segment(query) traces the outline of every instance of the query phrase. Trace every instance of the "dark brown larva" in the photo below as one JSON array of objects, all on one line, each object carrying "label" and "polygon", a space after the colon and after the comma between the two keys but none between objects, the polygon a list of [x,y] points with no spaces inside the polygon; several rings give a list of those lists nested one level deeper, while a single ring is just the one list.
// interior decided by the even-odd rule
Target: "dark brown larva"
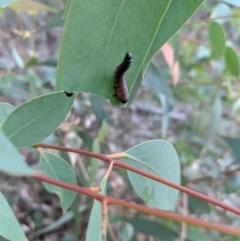
[{"label": "dark brown larva", "polygon": [[127,52],[123,61],[115,70],[115,76],[114,74],[115,81],[115,85],[114,87],[116,91],[116,94],[113,96],[117,96],[118,98],[122,103],[126,103],[128,100],[128,90],[126,81],[125,77],[125,73],[131,65],[132,61],[132,54],[129,52]]}]

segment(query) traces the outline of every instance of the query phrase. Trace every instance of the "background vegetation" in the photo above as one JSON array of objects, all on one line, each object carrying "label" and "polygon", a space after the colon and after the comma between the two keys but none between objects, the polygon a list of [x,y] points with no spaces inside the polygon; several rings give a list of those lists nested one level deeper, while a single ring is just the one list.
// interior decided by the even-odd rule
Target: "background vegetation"
[{"label": "background vegetation", "polygon": [[[239,65],[240,41],[240,4],[235,0],[226,0],[222,1],[206,0],[185,24],[157,53],[152,50],[153,59],[148,67],[143,80],[130,78],[142,74],[137,67],[127,76],[132,91],[130,102],[126,108],[114,106],[102,97],[88,93],[80,92],[74,101],[71,111],[59,128],[46,139],[43,143],[63,145],[105,154],[120,153],[147,140],[162,139],[173,144],[178,153],[181,166],[181,184],[196,191],[240,209],[240,148],[239,110],[240,104],[239,79],[240,69]],[[17,106],[34,98],[53,92],[55,84],[57,63],[64,22],[62,18],[66,8],[66,1],[45,1],[37,2],[25,1],[24,8],[21,1],[4,8],[9,1],[1,4],[0,33],[0,102]],[[45,185],[46,190],[39,181],[29,178],[11,177],[1,173],[0,185],[1,191],[11,207],[29,240],[58,240],[65,241],[84,240],[92,204],[85,195],[72,195],[74,201],[69,209],[57,196],[48,192],[51,187]],[[200,229],[193,226],[177,223],[170,220],[148,215],[132,210],[111,206],[109,212],[108,240],[219,240],[234,241],[240,238],[207,229]],[[240,216],[180,192],[174,212],[209,221],[228,225],[240,229]],[[102,162],[95,159],[64,152],[55,152],[73,166],[76,178],[68,182],[86,186],[99,186],[108,166]],[[125,170],[114,168],[109,177],[106,186],[108,196],[142,204],[143,202],[133,190]],[[60,66],[66,60],[71,72],[68,80],[64,73],[64,69],[58,66],[58,81],[56,89],[63,87],[68,91],[74,91],[71,81],[76,75],[71,68],[76,69],[77,59],[69,60],[73,51],[80,51],[81,46],[75,46],[73,37],[69,43],[70,49],[62,50],[69,53],[68,57],[60,57]],[[30,167],[44,165],[43,154],[39,163],[39,153],[33,148],[20,150]],[[94,92],[110,99],[114,105],[120,104],[108,94],[112,84],[106,79],[107,86],[102,93],[90,89],[93,85],[90,79],[89,86],[78,86],[76,91]],[[119,54],[114,52],[108,56],[110,69],[122,60],[125,52],[121,49]],[[63,96],[60,103],[56,98],[56,103],[67,113],[72,103]],[[18,147],[27,147],[32,135],[29,135],[25,142],[16,140],[14,144]],[[21,168],[16,164],[11,171],[15,173]],[[136,41],[134,48],[145,48]],[[55,158],[51,153],[46,152],[49,158]],[[10,112],[12,107],[7,106],[5,110]],[[45,101],[41,107],[43,111],[46,107]],[[92,78],[96,74],[93,67]],[[151,53],[146,58],[150,61]],[[148,60],[141,67],[146,67]],[[88,29],[87,23],[84,30]]]}]

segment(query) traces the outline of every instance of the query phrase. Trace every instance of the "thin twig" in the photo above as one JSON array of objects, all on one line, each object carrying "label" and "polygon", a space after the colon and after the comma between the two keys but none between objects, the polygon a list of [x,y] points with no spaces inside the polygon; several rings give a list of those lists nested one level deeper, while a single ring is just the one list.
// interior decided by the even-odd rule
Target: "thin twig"
[{"label": "thin twig", "polygon": [[183,38],[192,42],[194,42],[198,44],[203,45],[208,47],[210,45],[206,43],[196,39],[183,34],[179,32],[178,35]]},{"label": "thin twig", "polygon": [[[187,196],[184,192],[183,194],[183,212],[182,212],[184,216],[188,216],[188,194]],[[181,228],[181,235],[180,239],[181,237],[180,241],[185,241],[186,237],[187,229],[186,223],[182,223]]]},{"label": "thin twig", "polygon": [[[89,151],[60,146],[55,145],[51,145],[39,143],[39,144],[34,145],[35,148],[41,147],[43,148],[47,148],[59,150],[76,153],[92,157],[103,160],[104,161],[109,163],[113,162],[113,166],[117,166],[136,173],[149,178],[156,181],[164,184],[171,187],[188,194],[196,197],[212,204],[217,206],[234,213],[240,215],[240,209],[233,207],[215,199],[209,197],[193,190],[188,188],[172,182],[154,174],[148,172],[132,166],[119,161],[116,161],[110,158],[109,156],[101,154],[95,153]],[[119,157],[123,156],[123,154],[119,153],[118,154],[114,154],[114,156]],[[113,156],[112,154],[111,157]]]},{"label": "thin twig", "polygon": [[31,177],[41,181],[45,182],[74,191],[79,193],[84,194],[97,200],[101,202],[101,203],[105,202],[109,205],[116,205],[121,206],[126,208],[130,208],[140,212],[146,213],[180,222],[184,222],[188,224],[195,225],[201,227],[210,229],[238,236],[240,237],[240,230],[231,227],[226,225],[222,225],[222,224],[203,221],[199,219],[185,216],[161,210],[148,207],[130,202],[128,202],[99,194],[93,192],[87,188],[78,186],[79,185],[73,185],[47,177],[43,175],[38,174]]},{"label": "thin twig", "polygon": [[205,22],[210,22],[214,21],[218,19],[233,18],[240,18],[240,15],[222,15],[224,16],[220,16],[212,17],[213,18],[209,17],[205,19],[202,19],[194,21],[188,21],[186,24],[185,22],[185,26],[190,25],[197,24]]}]

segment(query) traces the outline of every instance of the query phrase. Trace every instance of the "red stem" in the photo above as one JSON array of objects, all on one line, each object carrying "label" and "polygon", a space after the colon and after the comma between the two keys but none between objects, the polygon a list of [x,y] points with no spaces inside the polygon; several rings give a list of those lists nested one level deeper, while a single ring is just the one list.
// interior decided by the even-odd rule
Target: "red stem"
[{"label": "red stem", "polygon": [[53,179],[47,177],[39,174],[40,175],[33,175],[32,177],[38,180],[52,184],[58,186],[80,193],[84,194],[97,200],[106,205],[106,204],[110,204],[117,205],[127,208],[131,208],[137,211],[161,217],[170,219],[174,221],[183,222],[194,225],[230,234],[235,235],[240,237],[240,231],[239,229],[235,229],[229,226],[220,224],[203,221],[199,219],[185,216],[169,212],[148,207],[130,202],[128,202],[110,197],[104,196],[100,194],[95,193],[87,188],[76,185],[74,185],[63,182]]},{"label": "red stem", "polygon": [[197,192],[193,190],[172,182],[165,179],[156,175],[142,170],[124,163],[119,161],[116,161],[103,154],[99,154],[84,150],[65,147],[54,145],[42,144],[38,144],[33,147],[39,148],[37,147],[46,148],[47,148],[59,150],[76,153],[81,154],[99,159],[109,163],[113,162],[113,166],[118,166],[127,170],[134,172],[151,179],[164,184],[171,187],[188,194],[196,197],[212,204],[234,213],[240,215],[240,209],[233,207],[222,202]]}]

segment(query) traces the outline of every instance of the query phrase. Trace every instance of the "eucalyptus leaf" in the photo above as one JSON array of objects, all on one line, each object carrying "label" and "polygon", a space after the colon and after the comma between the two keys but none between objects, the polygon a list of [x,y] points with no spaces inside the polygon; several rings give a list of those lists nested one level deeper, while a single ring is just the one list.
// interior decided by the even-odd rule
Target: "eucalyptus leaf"
[{"label": "eucalyptus leaf", "polygon": [[38,97],[24,103],[15,109],[7,118],[2,126],[2,128],[5,133],[10,141],[18,148],[24,148],[29,147],[43,140],[56,130],[55,129],[63,122],[71,107],[75,97],[75,94],[71,97],[67,97],[64,92],[58,92]]},{"label": "eucalyptus leaf", "polygon": [[159,240],[170,241],[174,241],[179,235],[177,232],[164,225],[159,223],[156,221],[142,219],[138,218],[139,219],[133,219],[125,220],[130,223],[131,223],[136,230],[144,233],[150,235]]},{"label": "eucalyptus leaf", "polygon": [[0,103],[0,128],[2,123],[3,124],[6,119],[9,115],[14,109],[14,107],[8,103]]},{"label": "eucalyptus leaf", "polygon": [[[102,207],[101,203],[97,200],[95,200],[93,204],[88,224],[87,232],[85,241],[103,241],[102,236]],[[107,178],[105,175],[100,185],[100,190],[101,188],[100,194],[105,195],[106,195],[106,186]]]},{"label": "eucalyptus leaf", "polygon": [[[23,231],[12,210],[7,201],[1,192],[0,193],[0,238],[1,240],[1,236],[6,239],[12,241],[17,241],[15,240],[22,241],[28,241],[28,240]],[[17,236],[17,240],[16,238]]]},{"label": "eucalyptus leaf", "polygon": [[163,78],[156,67],[153,63],[150,63],[146,72],[146,75],[144,79],[143,84],[153,91],[158,98],[161,94],[166,96],[167,101],[168,99],[169,104],[172,104],[174,100],[173,97],[171,89],[164,79]]},{"label": "eucalyptus leaf", "polygon": [[225,38],[223,30],[221,26],[221,25],[216,22],[211,22],[209,25],[209,38],[210,44],[212,51],[212,55],[217,58],[221,57],[224,51],[225,45]]},{"label": "eucalyptus leaf", "polygon": [[142,77],[150,61],[163,44],[177,31],[201,4],[204,0],[153,0],[150,2],[145,0],[141,0],[136,3],[133,1],[111,1],[101,0],[85,1],[71,0],[66,19],[65,29],[62,42],[57,73],[57,77],[56,90],[65,90],[68,92],[81,91],[88,92],[103,96],[115,104],[120,104],[118,99],[113,96],[115,91],[113,87],[114,83],[114,73],[115,69],[123,60],[125,53],[129,50],[133,55],[133,64],[126,74],[127,82],[130,92],[138,76]]},{"label": "eucalyptus leaf", "polygon": [[237,54],[236,53],[231,47],[226,47],[225,50],[225,54],[226,70],[233,76],[238,77],[240,74],[240,66]]},{"label": "eucalyptus leaf", "polygon": [[211,123],[209,128],[207,140],[209,140],[214,134],[216,132],[221,119],[222,111],[222,106],[221,93],[218,93],[215,98],[212,110],[212,114]]},{"label": "eucalyptus leaf", "polygon": [[99,141],[100,142],[102,142],[106,137],[108,133],[108,125],[106,121],[104,119],[101,124],[100,130],[99,130],[97,138]]},{"label": "eucalyptus leaf", "polygon": [[210,211],[210,207],[208,203],[200,199],[196,198],[193,196],[189,196],[189,204],[190,210],[199,215],[204,214],[209,214],[211,210]]},{"label": "eucalyptus leaf", "polygon": [[[211,16],[211,18],[217,18],[213,21],[220,23],[218,24],[222,24],[229,21],[230,18],[231,20],[232,11],[230,7],[226,4],[222,3],[218,3],[220,4],[217,4],[215,8],[213,10]],[[229,18],[225,18],[228,16],[229,16]]]},{"label": "eucalyptus leaf", "polygon": [[40,28],[42,29],[39,30],[47,30],[51,28],[58,27],[62,27],[64,25],[64,21],[63,19],[65,11],[65,9],[62,9],[62,10],[55,14],[47,23],[47,24]]},{"label": "eucalyptus leaf", "polygon": [[7,174],[19,176],[27,176],[32,175],[37,173],[37,171],[29,167],[26,163],[23,156],[22,156],[14,146],[7,138],[6,136],[0,128],[0,158],[0,172],[3,172]]},{"label": "eucalyptus leaf", "polygon": [[[124,152],[124,156],[123,161],[130,165],[149,172],[164,178],[177,184],[180,184],[180,165],[177,153],[173,146],[169,143],[165,141],[161,140],[154,140],[152,141],[148,141],[134,147]],[[139,196],[145,201],[147,205],[157,208],[167,210],[174,210],[176,203],[178,195],[178,190],[174,189],[170,187],[130,171],[127,171],[130,181],[134,189]]]},{"label": "eucalyptus leaf", "polygon": [[235,138],[224,136],[222,136],[222,137],[227,144],[228,144],[231,149],[233,155],[237,162],[240,162],[240,138]]},{"label": "eucalyptus leaf", "polygon": [[103,103],[104,99],[102,97],[94,95],[91,95],[90,97],[90,101],[91,101],[94,113],[96,116],[96,117],[98,124],[100,124],[104,118],[104,117],[106,114],[103,108]]},{"label": "eucalyptus leaf", "polygon": [[[99,161],[98,159],[91,157],[90,162],[90,168],[92,169],[90,169],[88,185],[91,185],[95,178],[97,171],[98,171]],[[92,146],[91,151],[95,153],[100,153],[100,144],[98,139],[95,139],[93,142]]]},{"label": "eucalyptus leaf", "polygon": [[[66,161],[59,157],[55,155],[45,151],[43,152],[42,150],[41,154],[40,163],[40,170],[44,172],[46,176],[61,181],[75,185],[77,184],[74,172],[70,166]],[[69,208],[73,201],[75,197],[76,193],[73,191],[47,183],[43,182],[43,184],[46,188],[49,191],[58,195],[60,199],[61,204],[63,211],[65,211]]]},{"label": "eucalyptus leaf", "polygon": [[189,225],[188,227],[187,225],[187,233],[186,238],[187,236],[188,240],[195,241],[210,241],[210,239],[208,239],[208,238],[204,233],[200,232],[200,230],[195,227],[193,227]]}]

